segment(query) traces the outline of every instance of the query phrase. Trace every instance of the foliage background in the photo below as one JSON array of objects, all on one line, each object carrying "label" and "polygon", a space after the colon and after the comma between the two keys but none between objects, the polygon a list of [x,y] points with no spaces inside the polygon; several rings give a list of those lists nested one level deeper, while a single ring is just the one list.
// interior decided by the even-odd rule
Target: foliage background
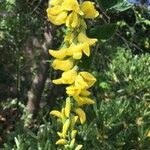
[{"label": "foliage background", "polygon": [[[80,66],[92,73],[98,80],[94,88],[92,89],[94,98],[96,102],[94,106],[87,107],[86,110],[89,114],[87,123],[83,126],[78,127],[80,131],[76,139],[84,145],[84,149],[103,150],[128,150],[132,149],[139,150],[148,150],[150,143],[150,69],[150,59],[149,55],[150,45],[150,13],[145,2],[139,5],[129,3],[125,0],[113,0],[109,3],[104,0],[95,0],[98,9],[101,15],[98,19],[93,22],[88,21],[88,30],[87,34],[91,37],[95,37],[99,39],[97,46],[93,48],[91,57],[85,57]],[[56,132],[58,127],[55,120],[49,116],[49,111],[55,108],[59,108],[62,103],[64,95],[64,87],[56,87],[51,83],[51,79],[58,75],[50,66],[51,58],[45,50],[58,48],[63,37],[62,32],[65,28],[61,27],[58,31],[56,27],[52,26],[47,20],[45,11],[48,5],[48,0],[34,0],[30,1],[14,0],[2,0],[0,3],[0,91],[0,149],[9,150],[25,150],[29,149],[48,150],[58,149],[54,144],[57,138]],[[30,93],[34,95],[35,99],[30,97]],[[37,78],[38,84],[34,83]],[[42,64],[43,60],[47,63]]]}]

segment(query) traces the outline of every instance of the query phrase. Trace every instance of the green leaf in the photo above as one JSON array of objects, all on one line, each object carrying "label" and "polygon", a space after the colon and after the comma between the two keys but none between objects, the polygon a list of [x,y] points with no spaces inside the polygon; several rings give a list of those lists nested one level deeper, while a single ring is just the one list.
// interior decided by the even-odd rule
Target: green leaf
[{"label": "green leaf", "polygon": [[101,4],[104,9],[108,9],[114,6],[123,1],[124,0],[98,0],[100,4]]},{"label": "green leaf", "polygon": [[132,7],[133,5],[134,4],[130,4],[128,1],[124,0],[123,2],[119,3],[111,8],[112,9],[114,9],[121,12],[126,10]]},{"label": "green leaf", "polygon": [[126,0],[98,0],[100,4],[103,8],[107,10],[108,9],[114,9],[118,11],[124,11],[128,9],[134,5],[130,3]]},{"label": "green leaf", "polygon": [[107,39],[113,36],[115,33],[117,29],[117,25],[113,23],[111,24],[99,25],[91,29],[90,33],[89,34],[90,36],[98,39]]}]

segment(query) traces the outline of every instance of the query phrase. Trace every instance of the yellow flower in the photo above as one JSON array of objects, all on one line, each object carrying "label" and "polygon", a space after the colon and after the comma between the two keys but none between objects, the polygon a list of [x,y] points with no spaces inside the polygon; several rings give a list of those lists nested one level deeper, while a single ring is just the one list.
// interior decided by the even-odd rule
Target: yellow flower
[{"label": "yellow flower", "polygon": [[65,23],[66,21],[67,16],[67,12],[64,11],[59,14],[55,16],[48,14],[48,18],[53,24],[57,25],[61,25]]},{"label": "yellow flower", "polygon": [[59,6],[55,6],[51,8],[46,9],[48,10],[47,11],[48,18],[52,23],[56,25],[60,25],[65,23],[67,18],[67,12],[62,10],[63,9]]},{"label": "yellow flower", "polygon": [[94,3],[89,1],[86,1],[82,3],[81,8],[81,9],[85,16],[85,18],[89,18],[93,19],[97,17],[99,14],[98,10],[97,12],[94,6]]},{"label": "yellow flower", "polygon": [[89,46],[87,43],[84,43],[80,44],[76,44],[78,45],[72,44],[71,45],[68,49],[67,53],[69,53],[66,55],[71,56],[75,59],[81,59],[82,55],[82,53],[83,53],[88,56],[90,55],[90,51]]},{"label": "yellow flower", "polygon": [[66,119],[67,119],[65,115],[65,108],[62,108],[61,112],[56,110],[51,111],[50,114],[51,115],[55,116],[61,119],[63,123]]},{"label": "yellow flower", "polygon": [[72,45],[68,48],[63,48],[59,50],[49,50],[50,55],[51,55],[56,58],[59,59],[63,59],[67,56],[70,56],[74,58],[75,59],[81,59],[82,55],[83,46],[85,45],[81,44],[77,44],[79,45],[71,44]]},{"label": "yellow flower", "polygon": [[78,36],[78,42],[83,44],[83,51],[85,55],[90,56],[90,46],[95,44],[97,41],[98,40],[93,38],[89,38],[82,32],[80,32]]},{"label": "yellow flower", "polygon": [[57,6],[47,8],[46,13],[47,11],[47,15],[51,15],[55,16],[61,13],[63,10],[59,5],[55,5]]},{"label": "yellow flower", "polygon": [[75,59],[81,59],[82,55],[83,44],[82,46],[82,44],[78,44],[78,45],[73,44],[69,47],[68,54],[68,55],[73,57]]},{"label": "yellow flower", "polygon": [[70,121],[71,120],[67,119],[64,124],[62,130],[62,134],[65,139],[67,132],[70,125]]},{"label": "yellow flower", "polygon": [[66,88],[66,93],[71,96],[79,96],[77,95],[85,96],[89,96],[91,94],[87,89],[92,86],[95,82],[97,80],[89,73],[84,71],[82,72],[81,72],[76,76],[74,85],[72,85]]},{"label": "yellow flower", "polygon": [[78,95],[81,93],[81,88],[74,86],[76,85],[72,85],[66,88],[66,92],[69,96]]},{"label": "yellow flower", "polygon": [[92,86],[96,81],[96,80],[90,73],[83,71],[84,72],[80,72],[79,75],[81,75],[86,83],[88,84],[88,88]]},{"label": "yellow flower", "polygon": [[68,71],[69,70],[73,67],[73,60],[71,59],[62,60],[58,59],[55,59],[52,64],[53,68],[56,70]]},{"label": "yellow flower", "polygon": [[81,150],[81,149],[83,146],[84,145],[79,145],[74,149],[77,150]]},{"label": "yellow flower", "polygon": [[68,117],[69,117],[71,109],[71,101],[69,97],[66,99],[65,114],[67,118]]},{"label": "yellow flower", "polygon": [[73,96],[73,97],[77,103],[79,107],[80,106],[87,105],[94,104],[94,102],[91,98],[78,96]]},{"label": "yellow flower", "polygon": [[81,124],[83,124],[86,120],[86,115],[84,111],[80,108],[76,108],[75,111],[75,112],[79,117]]},{"label": "yellow flower", "polygon": [[58,79],[53,80],[52,82],[55,84],[70,84],[74,83],[75,79],[77,75],[77,68],[79,67],[75,66],[74,68],[68,71],[62,73],[62,77]]},{"label": "yellow flower", "polygon": [[[65,24],[66,22],[66,26],[70,28],[74,28],[79,26],[80,24],[80,19],[79,15],[83,15],[84,14],[80,9],[79,4],[77,0],[63,0],[65,1],[59,0],[52,0],[49,4],[54,7],[52,7],[48,8],[47,11],[48,18],[53,24],[58,25]],[[72,11],[69,15],[68,16],[68,12],[69,12]]]},{"label": "yellow flower", "polygon": [[87,89],[83,89],[83,91],[82,89],[80,95],[83,96],[87,96],[91,95],[91,91],[90,93]]},{"label": "yellow flower", "polygon": [[65,145],[67,142],[67,140],[65,139],[59,139],[56,143],[56,145]]},{"label": "yellow flower", "polygon": [[56,58],[59,59],[63,59],[68,56],[73,57],[75,59],[81,59],[82,55],[83,52],[86,56],[89,56],[90,55],[90,51],[89,44],[87,42],[83,42],[85,43],[81,43],[76,45],[75,44],[71,44],[70,47],[66,48],[63,48],[59,50],[49,50],[50,55],[51,55]]},{"label": "yellow flower", "polygon": [[79,117],[77,116],[72,116],[71,119],[71,126],[70,124],[71,129],[74,129],[74,127]]},{"label": "yellow flower", "polygon": [[61,112],[57,111],[58,110],[54,110],[50,112],[50,115],[53,115],[59,118],[61,118]]},{"label": "yellow flower", "polygon": [[75,80],[75,86],[78,88],[84,89],[88,88],[88,85],[85,81],[83,77],[79,74],[78,74]]},{"label": "yellow flower", "polygon": [[49,3],[50,6],[61,5],[63,1],[64,0],[50,0]]},{"label": "yellow flower", "polygon": [[61,132],[57,132],[58,135],[61,139],[63,136]]},{"label": "yellow flower", "polygon": [[150,138],[150,131],[148,131],[147,136],[148,137]]},{"label": "yellow flower", "polygon": [[83,15],[83,12],[80,10],[78,1],[76,0],[64,0],[64,1],[61,6],[64,10],[69,11],[76,11],[74,12],[81,14],[79,15]]},{"label": "yellow flower", "polygon": [[79,26],[80,24],[80,20],[79,15],[75,12],[73,12],[69,14],[66,20],[66,26],[69,28],[75,28]]},{"label": "yellow flower", "polygon": [[81,32],[80,32],[78,36],[78,41],[81,43],[87,42],[90,46],[95,44],[98,40],[94,38],[88,38],[85,33]]},{"label": "yellow flower", "polygon": [[67,119],[65,115],[65,108],[62,108],[61,113],[62,124],[63,123],[67,120],[65,119]]},{"label": "yellow flower", "polygon": [[67,50],[67,48],[63,48],[59,50],[49,50],[50,55],[51,55],[56,58],[58,59],[62,59],[66,57],[67,55],[68,48]]},{"label": "yellow flower", "polygon": [[89,96],[91,94],[88,90],[83,88],[82,90],[82,87],[73,85],[70,86],[66,88],[66,93],[70,96],[79,96],[77,95],[85,96]]},{"label": "yellow flower", "polygon": [[90,56],[90,48],[88,43],[86,42],[84,43],[83,44],[83,51],[86,56]]},{"label": "yellow flower", "polygon": [[72,149],[73,149],[75,142],[75,138],[73,138],[70,143],[69,147]]},{"label": "yellow flower", "polygon": [[75,138],[77,133],[77,130],[72,130],[71,133],[71,139]]}]

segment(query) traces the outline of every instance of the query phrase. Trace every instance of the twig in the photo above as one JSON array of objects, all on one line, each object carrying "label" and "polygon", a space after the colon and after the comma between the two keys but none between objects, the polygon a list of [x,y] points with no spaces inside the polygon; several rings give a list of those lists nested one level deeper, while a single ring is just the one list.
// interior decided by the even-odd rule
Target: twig
[{"label": "twig", "polygon": [[130,49],[129,45],[133,46],[134,47],[142,52],[145,50],[142,49],[138,46],[132,42],[127,40],[127,39],[120,35],[120,33],[116,32],[116,35],[119,36],[129,49]]}]

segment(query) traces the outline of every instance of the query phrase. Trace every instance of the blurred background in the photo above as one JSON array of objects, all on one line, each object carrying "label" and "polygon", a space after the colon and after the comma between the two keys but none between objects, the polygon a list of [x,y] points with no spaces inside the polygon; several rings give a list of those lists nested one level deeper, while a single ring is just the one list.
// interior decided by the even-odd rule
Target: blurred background
[{"label": "blurred background", "polygon": [[[87,123],[83,126],[78,126],[79,133],[77,137],[78,142],[84,145],[83,149],[92,150],[146,150],[150,149],[150,56],[150,0],[113,0],[109,1],[101,0],[95,0],[96,6],[101,15],[94,21],[87,20],[88,27],[87,32],[88,36],[97,38],[99,41],[96,46],[92,48],[92,55],[89,57],[84,56],[79,66],[93,74],[97,79],[95,86],[91,90],[96,103],[92,106],[87,106],[85,111],[89,112],[88,113]],[[9,150],[54,150],[59,148],[54,145],[57,138],[56,132],[59,128],[55,120],[48,114],[54,108],[59,109],[63,102],[66,96],[64,86],[56,86],[51,83],[52,79],[56,78],[59,74],[52,69],[50,64],[52,59],[48,52],[49,49],[58,49],[63,39],[63,33],[66,29],[62,26],[53,26],[47,19],[46,10],[48,6],[48,0],[0,0],[0,149]]]}]

